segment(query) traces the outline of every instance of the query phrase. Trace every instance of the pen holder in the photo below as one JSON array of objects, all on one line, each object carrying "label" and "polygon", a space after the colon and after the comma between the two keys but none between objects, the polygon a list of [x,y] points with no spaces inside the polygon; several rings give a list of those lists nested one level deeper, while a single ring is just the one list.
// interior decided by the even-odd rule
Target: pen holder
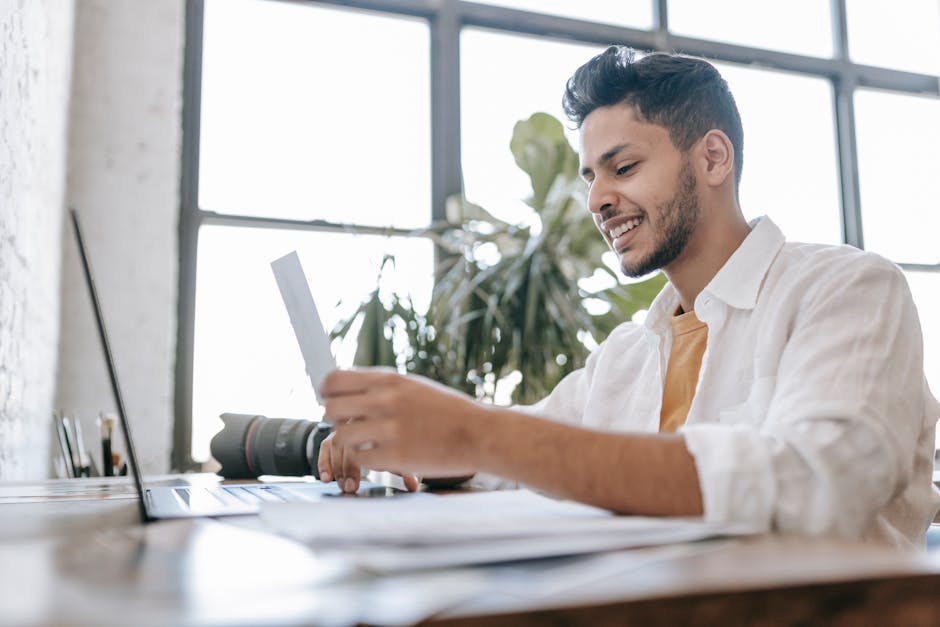
[{"label": "pen holder", "polygon": [[[114,451],[113,442],[116,421],[113,414],[101,413],[96,421],[101,435],[100,445],[87,448],[81,422],[76,415],[57,411],[53,416],[53,424],[60,454],[55,463],[56,473],[61,478],[70,478],[108,476],[126,474],[126,462],[122,463],[120,454]],[[100,465],[96,461],[99,455],[96,451],[100,451]]]}]

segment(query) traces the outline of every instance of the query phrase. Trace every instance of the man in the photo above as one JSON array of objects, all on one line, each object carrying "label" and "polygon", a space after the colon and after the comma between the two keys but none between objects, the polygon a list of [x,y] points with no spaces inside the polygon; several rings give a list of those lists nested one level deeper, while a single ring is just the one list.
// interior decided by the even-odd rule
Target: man
[{"label": "man", "polygon": [[[488,472],[559,496],[625,513],[652,515],[703,515],[707,520],[747,522],[771,530],[879,540],[899,545],[920,542],[938,506],[938,494],[931,482],[935,422],[940,410],[924,382],[921,330],[902,271],[881,257],[846,247],[786,243],[778,228],[766,217],[747,224],[738,203],[743,135],[734,99],[716,69],[702,60],[656,53],[637,61],[629,49],[613,46],[581,67],[568,82],[563,105],[580,130],[581,173],[589,187],[588,206],[599,230],[631,277],[662,269],[669,281],[642,324],[622,323],[590,356],[584,368],[567,376],[547,398],[524,412],[484,405],[427,380],[378,370],[336,371],[324,381],[325,416],[338,424],[318,458],[321,477],[352,491],[358,486],[360,466],[403,471],[408,487],[415,489],[418,476],[451,476]],[[799,163],[781,176],[798,185]]]}]

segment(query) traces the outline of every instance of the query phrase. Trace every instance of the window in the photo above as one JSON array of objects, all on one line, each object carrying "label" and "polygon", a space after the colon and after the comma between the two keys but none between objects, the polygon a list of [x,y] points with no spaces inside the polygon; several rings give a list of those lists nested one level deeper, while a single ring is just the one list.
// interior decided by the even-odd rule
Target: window
[{"label": "window", "polygon": [[[261,414],[276,417],[318,419],[322,415],[313,394],[293,332],[268,263],[290,251],[298,251],[325,328],[330,329],[353,310],[363,296],[374,289],[384,254],[394,254],[396,263],[393,273],[388,268],[383,275],[387,288],[413,297],[418,308],[426,308],[432,286],[433,246],[426,238],[385,237],[373,235],[355,237],[345,234],[206,225],[201,229],[197,273],[196,332],[193,409],[193,437],[192,452],[194,459],[208,459],[208,441],[221,426],[218,416],[224,412]],[[334,346],[339,365],[351,366],[355,346]]]},{"label": "window", "polygon": [[[515,163],[509,147],[515,123],[539,111],[548,113],[561,120],[565,120],[561,104],[565,81],[586,60],[604,50],[602,46],[586,46],[469,28],[461,33],[461,139],[464,192],[471,201],[482,206],[498,217],[509,220],[524,220],[531,211],[521,201],[532,192],[528,177]],[[568,140],[577,147],[577,132],[570,130]]]},{"label": "window", "polygon": [[415,228],[426,224],[430,216],[429,35],[427,25],[421,21],[292,4],[254,0],[212,0],[206,4],[203,56],[199,207],[221,213]]},{"label": "window", "polygon": [[574,18],[578,19],[643,29],[649,29],[653,24],[653,4],[645,0],[623,0],[613,3],[609,0],[580,0],[576,3],[569,0],[482,0],[483,2],[500,6]]},{"label": "window", "polygon": [[[385,278],[390,288],[427,302],[435,254],[431,241],[412,230],[444,215],[444,198],[459,192],[503,218],[526,220],[528,184],[508,150],[513,124],[539,110],[561,117],[563,83],[576,67],[614,40],[644,51],[678,49],[714,60],[728,81],[739,104],[746,132],[741,201],[747,217],[770,214],[791,239],[853,244],[879,252],[903,266],[919,308],[925,339],[927,377],[936,392],[940,387],[940,256],[932,243],[940,208],[924,187],[940,169],[940,8],[934,0],[900,0],[892,4],[806,0],[772,4],[730,0],[642,0],[565,2],[560,0],[394,0],[305,0],[206,0],[187,4],[188,39],[181,228],[181,287],[173,468],[185,469],[204,459],[220,411],[250,411],[290,417],[316,417],[316,409],[267,267],[271,259],[296,248],[302,257],[325,323],[330,326],[374,287],[382,255],[394,252],[399,266]],[[340,362],[349,363],[352,346],[338,346]]]},{"label": "window", "polygon": [[[209,0],[204,12],[198,207],[208,216],[198,230],[192,359],[192,421],[189,454],[197,463],[209,458],[209,440],[221,426],[218,416],[225,411],[297,418],[317,418],[318,410],[268,263],[295,248],[301,256],[325,325],[329,329],[375,286],[383,254],[395,253],[400,281],[396,291],[409,294],[418,303],[428,301],[434,250],[428,239],[303,230],[300,222],[317,221],[335,224],[413,229],[431,222],[430,161],[429,31],[425,20],[256,0]],[[272,229],[269,220],[296,221],[293,229]],[[347,346],[337,355],[340,364],[352,365],[352,353]],[[219,222],[208,211],[229,216]]]},{"label": "window", "polygon": [[815,56],[830,57],[833,53],[832,25],[829,2],[821,2],[817,0],[791,0],[787,2],[755,2],[747,0],[711,0],[707,3],[696,0],[669,0],[668,16],[670,29],[677,34],[715,40],[757,48],[762,48]]},{"label": "window", "polygon": [[862,218],[865,229],[865,244],[867,248],[897,261],[918,264],[940,264],[940,249],[935,235],[940,231],[940,199],[927,187],[940,171],[940,99],[860,89],[855,96],[858,137],[858,147]]},{"label": "window", "polygon": [[[831,84],[825,79],[789,73],[756,69],[746,66],[717,63],[717,67],[728,83],[741,113],[744,130],[744,164],[739,192],[741,205],[748,220],[763,215],[770,215],[790,241],[841,243],[840,207]],[[781,102],[780,94],[786,94],[785,102]]]},{"label": "window", "polygon": [[890,3],[855,1],[845,1],[847,13],[848,39],[850,56],[855,62],[876,66],[940,76],[940,4],[935,0],[897,0]]}]

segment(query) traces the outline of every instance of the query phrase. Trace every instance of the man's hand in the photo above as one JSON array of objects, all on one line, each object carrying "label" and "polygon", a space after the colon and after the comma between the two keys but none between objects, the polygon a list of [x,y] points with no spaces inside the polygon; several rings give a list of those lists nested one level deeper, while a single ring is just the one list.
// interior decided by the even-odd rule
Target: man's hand
[{"label": "man's hand", "polygon": [[422,377],[401,375],[385,369],[364,369],[352,371],[334,371],[324,380],[320,392],[326,400],[324,419],[334,423],[334,431],[321,445],[318,463],[321,481],[336,480],[343,491],[352,493],[359,488],[361,466],[400,473],[408,490],[417,490],[420,474],[441,477],[465,476],[474,474],[473,453],[474,414],[483,409],[469,398]]},{"label": "man's hand", "polygon": [[[357,492],[361,479],[361,468],[352,451],[348,451],[334,444],[335,431],[325,438],[320,446],[318,461],[319,476],[321,481],[328,482],[335,480],[342,491],[352,493]],[[396,472],[401,476],[408,491],[414,492],[418,489],[421,479],[418,475],[412,473]]]},{"label": "man's hand", "polygon": [[411,473],[410,485],[417,488],[417,475],[455,478],[484,471],[555,495],[626,514],[697,516],[704,511],[695,462],[681,434],[623,433],[573,426],[511,410],[481,404],[446,387],[417,376],[403,376],[383,368],[331,372],[320,388],[325,401],[325,418],[336,425],[333,434],[322,444],[318,464],[322,479],[342,478],[341,488],[348,492],[358,488],[360,467]]}]

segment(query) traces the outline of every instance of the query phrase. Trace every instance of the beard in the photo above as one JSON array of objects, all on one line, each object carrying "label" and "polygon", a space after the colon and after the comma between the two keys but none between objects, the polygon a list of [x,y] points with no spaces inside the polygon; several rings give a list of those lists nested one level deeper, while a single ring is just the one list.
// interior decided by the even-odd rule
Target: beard
[{"label": "beard", "polygon": [[700,212],[700,205],[696,190],[696,181],[689,162],[684,160],[678,176],[677,192],[670,201],[658,208],[658,217],[655,224],[650,224],[654,235],[658,235],[658,241],[650,254],[634,263],[630,263],[622,260],[622,271],[629,277],[638,278],[665,267],[675,260],[685,247],[696,227]]}]

